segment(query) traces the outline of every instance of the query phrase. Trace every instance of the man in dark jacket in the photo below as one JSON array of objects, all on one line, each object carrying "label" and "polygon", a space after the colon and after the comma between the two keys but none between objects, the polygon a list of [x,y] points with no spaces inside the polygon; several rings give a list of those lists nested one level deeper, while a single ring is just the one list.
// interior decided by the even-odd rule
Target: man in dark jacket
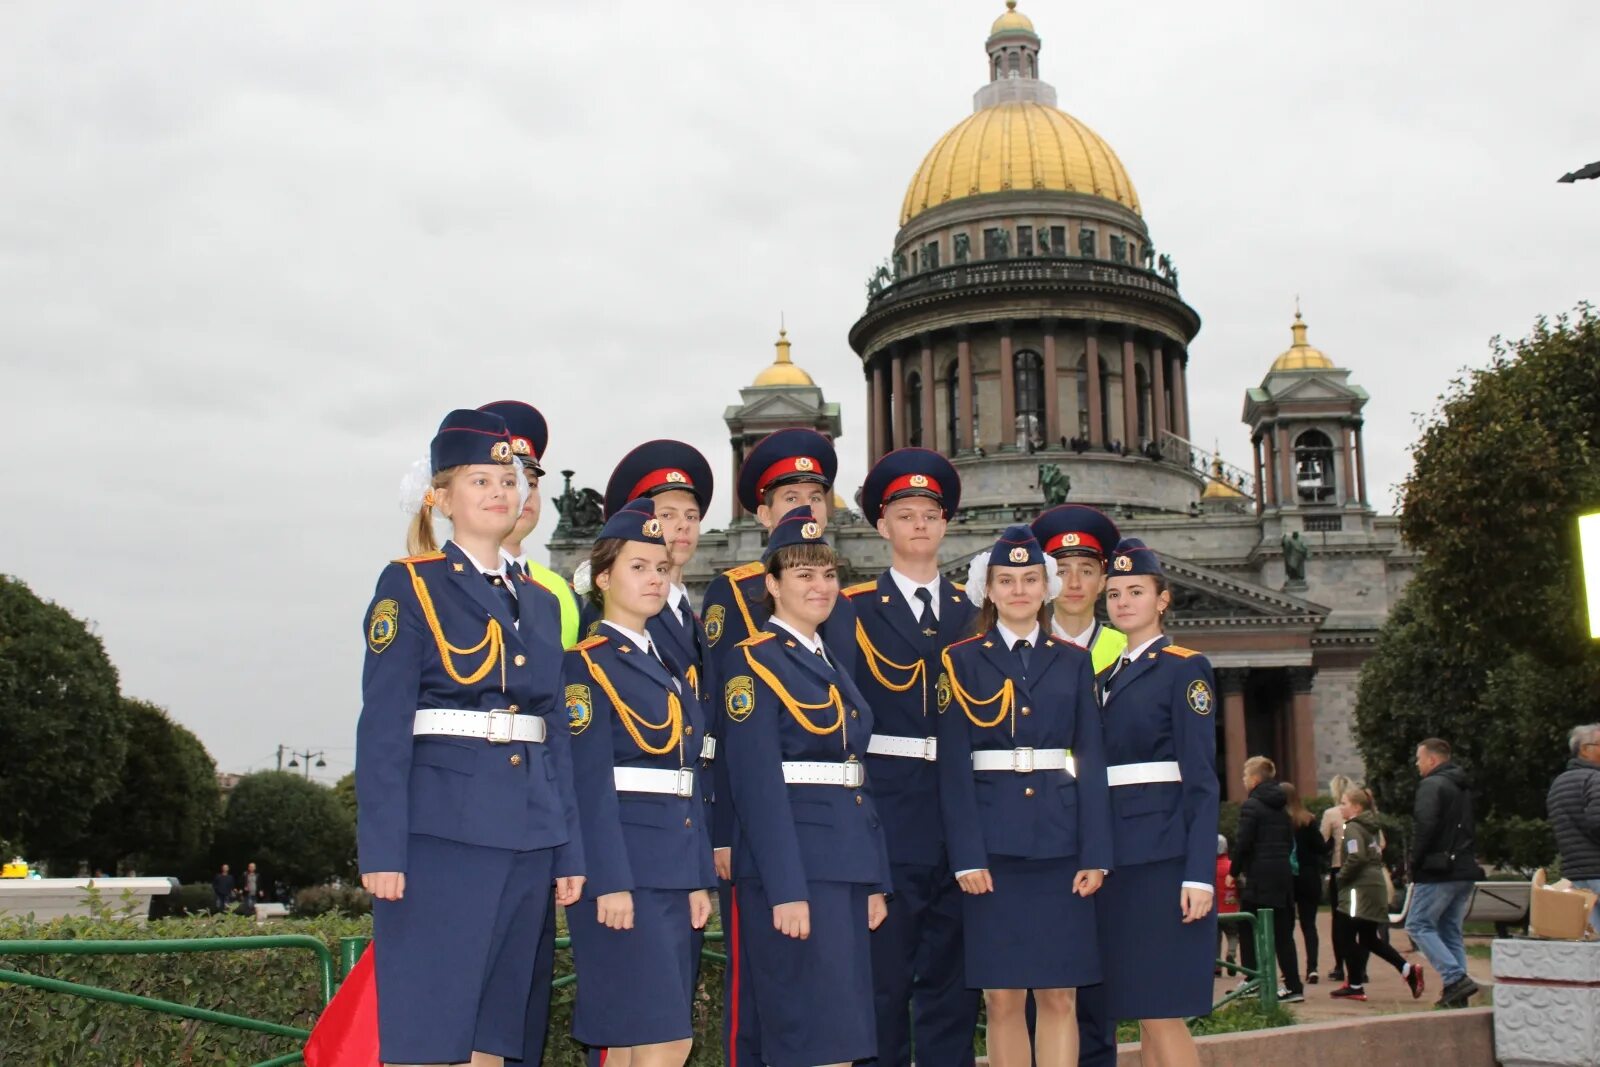
[{"label": "man in dark jacket", "polygon": [[[1294,829],[1286,809],[1287,798],[1275,780],[1277,768],[1270,758],[1253,756],[1244,763],[1244,783],[1249,795],[1241,806],[1238,828],[1230,860],[1235,879],[1242,879],[1240,902],[1242,910],[1257,911],[1271,907],[1277,961],[1285,978],[1279,998],[1292,1003],[1305,1000],[1294,939],[1293,876],[1290,860]],[[1242,939],[1241,950],[1245,967],[1254,969],[1257,965],[1254,941],[1248,935]]]},{"label": "man in dark jacket", "polygon": [[1438,1003],[1446,1007],[1463,1007],[1480,989],[1468,975],[1462,925],[1472,897],[1473,883],[1484,874],[1475,859],[1475,828],[1469,780],[1464,770],[1451,761],[1451,745],[1442,739],[1430,738],[1419,743],[1415,761],[1422,779],[1415,794],[1410,862],[1412,886],[1405,928],[1413,943],[1434,966],[1444,987]]},{"label": "man in dark jacket", "polygon": [[[1569,746],[1572,756],[1563,772],[1556,777],[1547,796],[1547,810],[1556,838],[1563,874],[1577,886],[1600,894],[1600,723],[1576,727],[1569,736]],[[1590,924],[1600,931],[1600,903],[1590,915]]]}]

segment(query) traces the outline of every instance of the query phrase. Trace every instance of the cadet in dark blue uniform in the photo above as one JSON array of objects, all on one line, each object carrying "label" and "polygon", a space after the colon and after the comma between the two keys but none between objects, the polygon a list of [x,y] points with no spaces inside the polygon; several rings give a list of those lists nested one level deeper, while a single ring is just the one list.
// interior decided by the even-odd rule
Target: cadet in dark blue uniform
[{"label": "cadet in dark blue uniform", "polygon": [[858,618],[855,680],[873,710],[874,727],[866,764],[884,826],[893,876],[894,896],[887,920],[871,939],[878,1033],[878,1060],[881,1067],[905,1067],[914,1057],[921,1067],[962,1067],[974,1062],[973,1037],[981,995],[965,981],[961,937],[961,896],[946,855],[942,821],[929,815],[938,810],[937,721],[949,700],[949,686],[941,683],[940,650],[969,633],[975,609],[959,587],[939,575],[938,556],[949,518],[959,506],[960,478],[947,459],[924,448],[905,448],[886,455],[867,475],[860,498],[864,515],[890,544],[891,566],[875,579],[844,590]]},{"label": "cadet in dark blue uniform", "polygon": [[[411,529],[412,557],[392,563],[382,572],[367,620],[363,699],[357,739],[358,846],[363,885],[374,895],[374,943],[382,1059],[390,1063],[498,1063],[500,1057],[522,1058],[535,952],[553,880],[561,904],[578,899],[583,867],[565,711],[560,696],[560,617],[554,597],[522,576],[508,572],[498,547],[520,514],[519,483],[506,423],[496,414],[459,410],[446,417],[431,445],[432,481]],[[436,510],[452,522],[453,539],[434,552],[432,522]]]},{"label": "cadet in dark blue uniform", "polygon": [[[947,648],[942,659],[953,703],[939,720],[940,796],[950,860],[965,895],[964,934],[967,981],[986,990],[989,1059],[997,1067],[1069,1067],[1077,1063],[1078,1033],[1074,990],[1101,980],[1093,897],[1112,861],[1103,745],[1090,654],[1071,642],[1054,639],[1049,630],[1056,570],[1028,526],[1007,527],[990,552],[974,561],[967,593],[981,608],[975,637]],[[1025,1009],[1030,989],[1037,1003],[1036,1039],[1030,1044]]]},{"label": "cadet in dark blue uniform", "polygon": [[732,854],[740,910],[737,920],[761,1021],[760,1061],[773,1067],[809,1067],[872,1058],[876,1048],[869,932],[884,920],[890,873],[885,841],[863,766],[872,728],[872,713],[820,630],[838,598],[837,559],[807,508],[788,513],[774,528],[767,550],[767,590],[774,606],[765,631],[741,643],[742,668],[729,675],[723,692],[727,722],[725,759],[738,821]]},{"label": "cadet in dark blue uniform", "polygon": [[[831,441],[812,430],[799,428],[776,431],[760,441],[742,463],[737,490],[741,505],[771,531],[781,517],[797,507],[809,507],[820,530],[825,529],[831,508],[832,486],[838,461]],[[709,656],[718,684],[743,669],[739,643],[760,631],[766,620],[766,566],[761,560],[730,569],[712,580],[703,599],[703,617]],[[729,1067],[760,1067],[760,1032],[748,981],[749,969],[737,936],[739,903],[730,883],[719,889],[723,927],[728,933],[728,977],[725,987],[724,1037]],[[840,596],[820,631],[846,671],[852,670],[855,651],[854,614],[847,599]],[[726,803],[714,806],[712,838],[719,877],[727,884],[731,873],[732,807]],[[714,769],[714,792],[720,797],[728,794],[723,767]],[[712,728],[721,738],[722,726]]]},{"label": "cadet in dark blue uniform", "polygon": [[1198,1055],[1183,1018],[1210,1013],[1216,928],[1213,900],[1219,785],[1216,769],[1215,686],[1211,667],[1204,655],[1172,644],[1162,631],[1162,617],[1172,602],[1158,556],[1137,539],[1125,539],[1117,545],[1107,569],[1107,605],[1112,624],[1128,636],[1125,656],[1100,676],[1115,848],[1115,871],[1099,904],[1106,1004],[1112,1018],[1141,1020],[1144,1062],[1169,1067],[1198,1064]]},{"label": "cadet in dark blue uniform", "polygon": [[600,632],[567,654],[563,674],[588,872],[584,896],[567,910],[579,983],[573,1025],[573,1036],[586,1044],[609,1048],[607,1062],[622,1067],[679,1067],[689,1056],[693,1034],[692,1008],[702,928],[712,912],[708,888],[715,883],[705,805],[696,782],[699,741],[706,731],[702,709],[683,670],[646,633],[647,622],[665,605],[671,562],[651,500],[642,498],[617,511],[600,531],[591,556],[592,597],[603,602]]}]

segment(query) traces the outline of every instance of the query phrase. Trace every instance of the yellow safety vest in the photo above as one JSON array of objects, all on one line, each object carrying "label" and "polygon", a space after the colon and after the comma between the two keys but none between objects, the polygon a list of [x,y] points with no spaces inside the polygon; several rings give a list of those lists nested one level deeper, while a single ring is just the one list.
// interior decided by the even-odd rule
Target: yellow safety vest
[{"label": "yellow safety vest", "polygon": [[1125,634],[1110,627],[1101,624],[1090,649],[1092,658],[1093,668],[1097,675],[1108,667],[1115,663],[1127,647],[1127,638]]},{"label": "yellow safety vest", "polygon": [[570,649],[577,643],[579,635],[580,613],[576,595],[569,584],[554,570],[530,560],[527,563],[530,578],[555,595],[560,605],[562,647]]}]

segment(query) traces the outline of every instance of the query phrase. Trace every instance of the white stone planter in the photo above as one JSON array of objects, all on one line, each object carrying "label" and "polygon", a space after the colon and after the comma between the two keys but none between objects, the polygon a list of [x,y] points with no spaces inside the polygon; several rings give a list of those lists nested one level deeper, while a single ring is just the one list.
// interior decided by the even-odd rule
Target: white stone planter
[{"label": "white stone planter", "polygon": [[1538,1064],[1565,1067],[1600,1067],[1600,942],[1583,942],[1504,939],[1494,941],[1492,952],[1496,1057],[1504,1067],[1533,1067]]},{"label": "white stone planter", "polygon": [[78,878],[0,879],[0,914],[16,917],[32,914],[40,921],[89,914],[86,891],[91,884],[97,889],[101,902],[120,914],[126,904],[131,906],[133,921],[144,922],[149,913],[150,899],[156,896],[165,896],[177,890],[178,882],[175,878],[138,877],[134,878]]}]

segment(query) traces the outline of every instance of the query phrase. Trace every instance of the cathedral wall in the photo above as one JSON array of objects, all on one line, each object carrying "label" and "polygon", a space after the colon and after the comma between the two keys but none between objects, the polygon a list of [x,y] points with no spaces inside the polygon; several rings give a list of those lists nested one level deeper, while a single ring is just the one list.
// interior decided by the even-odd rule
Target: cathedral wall
[{"label": "cathedral wall", "polygon": [[1359,668],[1352,667],[1324,668],[1317,670],[1313,683],[1313,694],[1316,700],[1314,727],[1315,749],[1318,775],[1317,792],[1326,792],[1329,778],[1336,774],[1344,774],[1358,781],[1364,781],[1364,766],[1355,739],[1355,717]]}]

